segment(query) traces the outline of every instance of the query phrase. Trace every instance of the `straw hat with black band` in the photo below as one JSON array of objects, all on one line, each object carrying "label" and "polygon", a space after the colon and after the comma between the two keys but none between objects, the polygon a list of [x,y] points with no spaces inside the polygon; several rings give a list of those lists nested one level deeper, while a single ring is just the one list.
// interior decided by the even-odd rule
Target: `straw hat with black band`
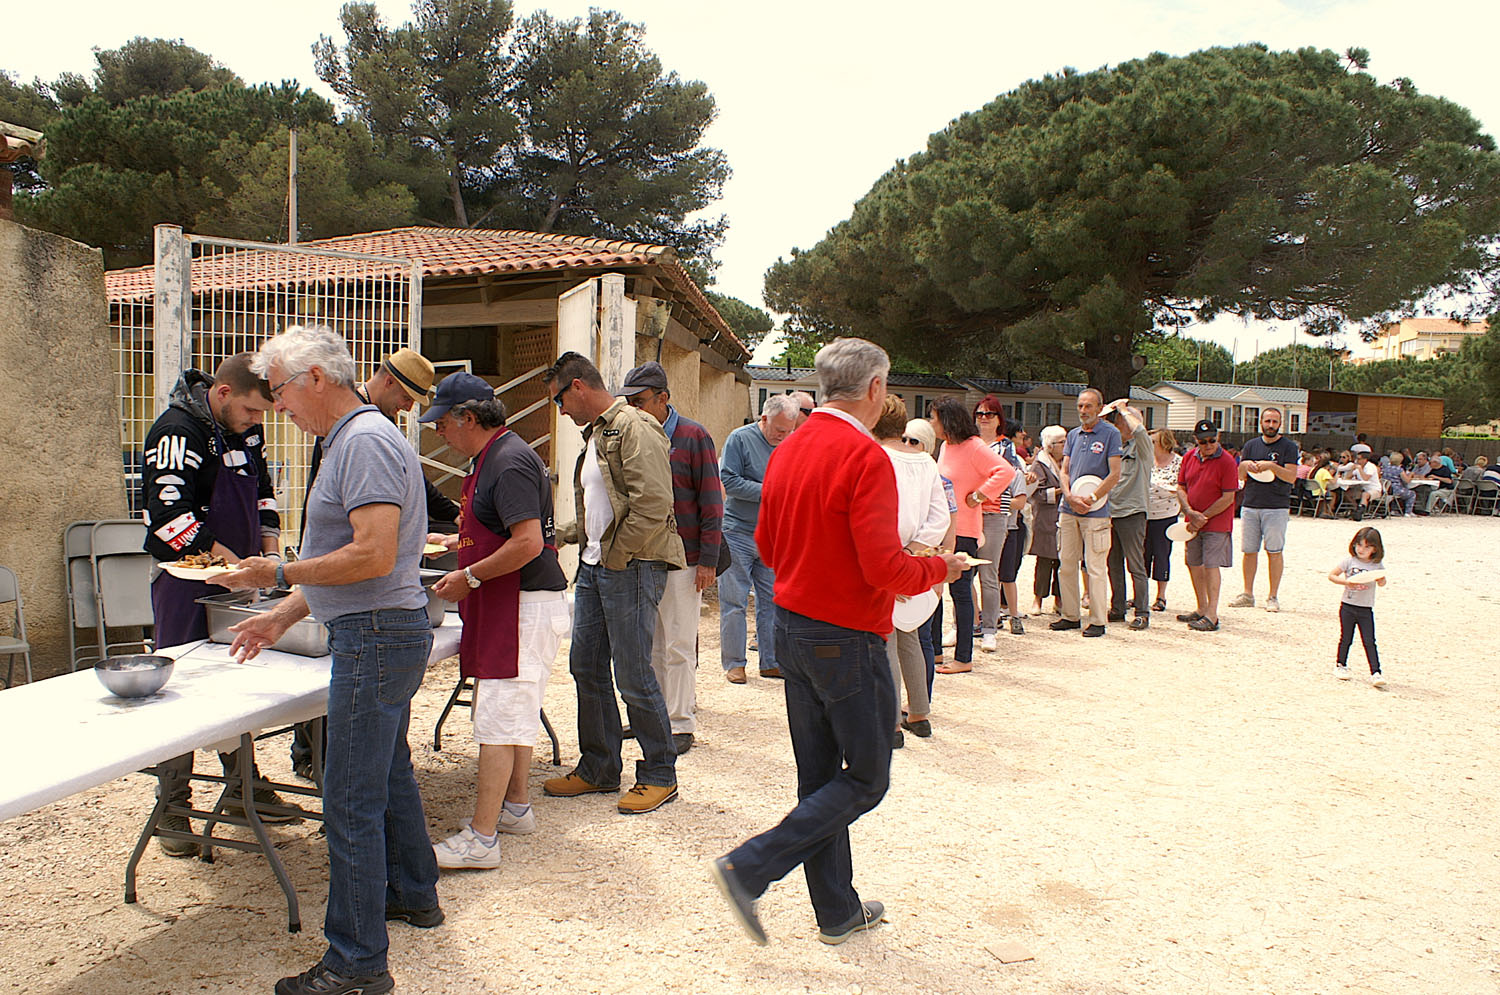
[{"label": "straw hat with black band", "polygon": [[416,402],[424,402],[432,389],[435,377],[435,371],[432,363],[414,350],[404,347],[384,357],[381,364],[382,371],[392,376]]}]

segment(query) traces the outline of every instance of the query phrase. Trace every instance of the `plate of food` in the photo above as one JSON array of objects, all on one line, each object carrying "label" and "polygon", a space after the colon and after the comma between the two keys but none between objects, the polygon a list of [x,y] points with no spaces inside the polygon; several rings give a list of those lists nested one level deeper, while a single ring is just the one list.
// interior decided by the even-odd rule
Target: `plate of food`
[{"label": "plate of food", "polygon": [[435,543],[425,543],[423,551],[423,556],[439,556],[449,552],[448,547]]},{"label": "plate of food", "polygon": [[176,578],[194,581],[203,581],[230,572],[233,568],[224,557],[209,553],[190,554],[178,561],[159,564],[161,568]]},{"label": "plate of food", "polygon": [[1248,475],[1250,478],[1263,483],[1271,483],[1275,478],[1275,472],[1270,470],[1249,471]]}]

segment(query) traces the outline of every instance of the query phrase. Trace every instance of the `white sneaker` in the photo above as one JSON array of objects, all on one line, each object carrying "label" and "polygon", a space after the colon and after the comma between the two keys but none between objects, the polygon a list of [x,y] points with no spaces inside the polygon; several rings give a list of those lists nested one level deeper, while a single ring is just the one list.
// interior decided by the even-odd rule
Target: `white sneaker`
[{"label": "white sneaker", "polygon": [[1382,672],[1377,671],[1371,675],[1371,685],[1376,688],[1383,688],[1386,684],[1386,680]]},{"label": "white sneaker", "polygon": [[988,634],[983,636],[981,643],[981,650],[993,652],[997,647],[996,638],[994,634]]},{"label": "white sneaker", "polygon": [[1269,597],[1265,603],[1265,611],[1275,613],[1279,612],[1279,600],[1275,597]]},{"label": "white sneaker", "polygon": [[536,829],[536,820],[534,807],[529,807],[524,815],[518,817],[513,815],[506,809],[502,808],[497,830],[502,833],[522,835],[534,833]]},{"label": "white sneaker", "polygon": [[943,640],[943,647],[956,647],[957,639],[957,634],[955,629],[948,629],[944,631]]},{"label": "white sneaker", "polygon": [[486,844],[473,830],[469,823],[465,822],[460,832],[433,846],[439,868],[454,869],[484,869],[500,867],[501,857],[498,838]]},{"label": "white sneaker", "polygon": [[1255,601],[1253,594],[1247,593],[1242,593],[1234,598],[1229,604],[1229,607],[1237,608],[1254,607]]},{"label": "white sneaker", "polygon": [[1335,665],[1335,673],[1338,679],[1342,681],[1346,681],[1350,679],[1351,675],[1348,667],[1343,665]]}]

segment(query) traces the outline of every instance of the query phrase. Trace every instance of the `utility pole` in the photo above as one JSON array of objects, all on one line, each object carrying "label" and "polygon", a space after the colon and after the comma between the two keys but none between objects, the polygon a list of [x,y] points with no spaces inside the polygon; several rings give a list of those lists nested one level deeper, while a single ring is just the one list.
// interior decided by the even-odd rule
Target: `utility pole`
[{"label": "utility pole", "polygon": [[289,128],[288,190],[288,235],[287,244],[296,244],[298,240],[297,162],[298,155],[297,132],[296,128]]}]

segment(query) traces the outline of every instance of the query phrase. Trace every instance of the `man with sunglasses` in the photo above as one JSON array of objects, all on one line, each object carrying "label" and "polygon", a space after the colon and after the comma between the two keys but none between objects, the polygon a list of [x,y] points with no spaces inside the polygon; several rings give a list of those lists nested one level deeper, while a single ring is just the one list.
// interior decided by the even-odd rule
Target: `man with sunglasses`
[{"label": "man with sunglasses", "polygon": [[816,407],[816,403],[814,399],[807,391],[792,391],[790,397],[796,402],[798,409],[794,428],[799,428],[805,423]]},{"label": "man with sunglasses", "polygon": [[582,546],[575,584],[575,605],[569,663],[578,694],[579,763],[569,775],[544,782],[547,795],[567,797],[620,791],[623,729],[615,699],[616,683],[643,758],[636,767],[636,784],[616,805],[622,815],[651,812],[677,797],[676,752],[664,697],[651,666],[656,621],[668,572],[686,569],[684,546],[676,528],[669,440],[659,421],[608,391],[595,364],[577,352],[566,352],[543,374],[560,412],[582,428],[585,447],[573,469],[576,520],[557,529],[560,539]]},{"label": "man with sunglasses", "polygon": [[1185,544],[1185,557],[1197,601],[1197,610],[1176,617],[1196,631],[1215,631],[1219,627],[1218,604],[1221,580],[1220,569],[1232,566],[1232,533],[1235,500],[1239,481],[1236,461],[1218,443],[1218,426],[1206,419],[1198,422],[1194,429],[1195,449],[1183,456],[1179,470],[1178,497],[1185,522],[1194,535]]}]

